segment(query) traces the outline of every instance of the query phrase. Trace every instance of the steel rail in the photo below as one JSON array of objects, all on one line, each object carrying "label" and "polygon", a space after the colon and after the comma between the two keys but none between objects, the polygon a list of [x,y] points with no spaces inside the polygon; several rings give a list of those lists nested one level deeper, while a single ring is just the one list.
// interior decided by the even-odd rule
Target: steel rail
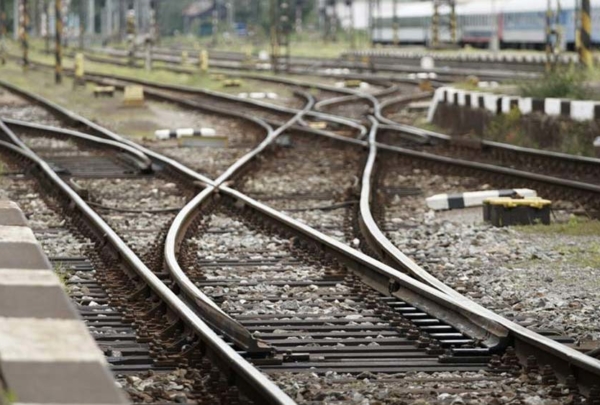
[{"label": "steel rail", "polygon": [[255,148],[234,163],[217,178],[212,186],[204,190],[184,206],[179,212],[171,224],[166,236],[164,248],[165,266],[176,282],[179,287],[195,305],[210,325],[219,330],[223,330],[243,344],[244,350],[251,356],[259,356],[263,357],[272,351],[270,347],[252,336],[248,330],[224,312],[192,282],[179,264],[177,258],[179,250],[188,229],[196,215],[198,207],[221,185],[230,179],[247,164],[258,156],[261,152],[275,141],[278,136],[291,127],[308,111],[314,106],[314,99],[308,95],[308,101],[303,110],[297,113],[293,118],[273,132]]},{"label": "steel rail", "polygon": [[[58,128],[46,125],[33,123],[8,118],[0,119],[2,121],[10,127],[43,131],[46,134],[50,134],[54,136],[61,137],[67,135],[73,138],[85,141],[89,141],[115,149],[132,156],[133,160],[142,173],[152,173],[152,161],[142,152],[138,149],[120,142],[102,138],[95,137],[81,132],[67,129]],[[19,139],[16,143],[23,147],[22,141]]]},{"label": "steel rail", "polygon": [[[278,106],[258,100],[244,99],[224,93],[217,92],[208,90],[179,85],[169,85],[145,80],[137,78],[132,78],[116,75],[110,75],[99,73],[87,73],[88,78],[95,76],[106,79],[111,79],[134,83],[146,86],[155,87],[159,89],[211,96],[245,104],[254,105],[258,107],[284,113],[295,114],[300,110],[283,106]],[[311,111],[306,114],[314,118],[350,127],[359,131],[358,138],[366,136],[368,132],[367,128],[360,124],[358,121],[325,113],[315,111]],[[42,62],[31,62],[32,65],[47,68],[54,68]],[[65,69],[65,71],[70,71],[73,69]],[[1,78],[0,85],[3,85]],[[233,114],[236,112],[228,112]]]},{"label": "steel rail", "polygon": [[292,405],[296,403],[271,381],[243,358],[231,347],[225,342],[146,266],[128,246],[102,218],[73,190],[58,176],[46,162],[34,153],[9,144],[0,140],[0,146],[29,160],[39,167],[43,173],[73,205],[90,224],[102,234],[105,239],[118,253],[121,259],[125,263],[176,313],[181,317],[183,322],[190,326],[212,353],[216,360],[233,372],[243,385],[246,390],[250,390],[255,399],[261,399],[259,403],[283,405]]},{"label": "steel rail", "polygon": [[[291,73],[296,73],[301,74],[307,70],[312,71],[316,68],[346,68],[356,70],[369,70],[390,72],[397,73],[412,73],[423,70],[420,66],[401,64],[385,61],[380,61],[372,62],[376,57],[371,57],[370,63],[352,61],[342,58],[333,59],[329,58],[301,58],[295,57],[291,59],[298,66],[291,69]],[[437,67],[427,71],[441,75],[475,75],[482,77],[501,80],[508,79],[512,79],[517,76],[523,78],[535,78],[541,75],[536,72],[509,71],[497,69],[484,69],[445,67]],[[241,60],[229,60],[222,63],[223,59],[212,57],[211,64],[216,67],[239,70],[248,68],[244,65]],[[174,55],[170,56],[159,56],[155,59],[172,64],[181,64],[181,56]],[[198,59],[192,57],[190,62]],[[144,56],[140,53],[138,57],[141,58]],[[102,51],[108,54],[110,51]]]},{"label": "steel rail", "polygon": [[395,152],[395,153],[413,158],[421,159],[441,163],[448,165],[456,166],[499,174],[504,174],[509,176],[521,178],[547,184],[553,186],[559,186],[570,189],[589,192],[596,193],[600,196],[600,185],[586,183],[529,172],[509,168],[485,163],[469,161],[417,151],[400,147],[377,143],[379,149]]},{"label": "steel rail", "polygon": [[[184,175],[192,177],[204,185],[211,185],[213,181],[178,162],[173,159],[164,156],[138,144],[123,137],[101,126],[88,119],[77,114],[45,98],[25,90],[19,88],[1,79],[0,80],[0,86],[18,94],[43,106],[62,119],[64,119],[76,126],[80,125],[101,137],[123,143],[140,151],[157,162],[168,165],[172,167]],[[263,124],[268,128],[271,128],[267,124]]]},{"label": "steel rail", "polygon": [[286,215],[267,206],[225,185],[220,185],[219,192],[232,198],[241,205],[258,212],[272,220],[282,227],[303,238],[316,242],[321,248],[330,253],[346,265],[361,278],[363,282],[386,296],[395,296],[447,323],[468,335],[473,337],[492,350],[505,346],[506,330],[494,322],[485,322],[480,311],[469,308],[466,300],[458,300],[395,269]]},{"label": "steel rail", "polygon": [[[169,91],[174,91],[192,94],[206,95],[234,102],[251,105],[272,111],[296,115],[299,110],[294,108],[282,106],[278,106],[258,100],[244,99],[227,94],[204,89],[200,89],[186,86],[164,84],[135,78],[131,78],[115,75],[107,75],[96,73],[90,73],[86,76],[95,76],[100,78],[117,80],[125,82],[129,82]],[[305,115],[323,120],[350,127],[359,131],[358,137],[364,136],[369,132],[366,128],[355,120],[315,111],[310,111]]]},{"label": "steel rail", "polygon": [[[254,201],[243,195],[232,190],[227,187],[223,185],[220,187],[221,191],[225,191],[234,196],[240,201],[244,204],[250,205],[257,204],[261,207],[261,204]],[[276,211],[272,210],[266,206],[262,206],[261,209],[264,212],[269,212],[270,209],[271,214],[277,214]],[[390,148],[389,146],[383,145],[377,145],[381,148]],[[391,285],[389,282],[389,279],[385,280],[388,284],[388,290]],[[384,282],[380,283],[380,287],[386,283]],[[300,224],[296,224],[301,227],[305,225]],[[562,345],[556,344],[557,348]],[[392,150],[396,148],[391,147]],[[382,290],[386,290],[383,287]],[[526,329],[525,332],[529,332]],[[348,247],[343,246],[344,248]],[[487,165],[491,167],[491,165]],[[452,322],[449,323],[452,324]]]},{"label": "steel rail", "polygon": [[[565,379],[570,373],[577,377],[585,390],[589,390],[592,383],[600,381],[600,361],[531,331],[481,306],[448,286],[429,273],[401,252],[390,240],[386,238],[373,218],[371,210],[371,201],[373,193],[372,186],[378,149],[390,148],[378,144],[376,140],[378,125],[377,120],[371,117],[372,127],[369,137],[369,156],[363,174],[359,215],[359,225],[369,244],[380,256],[384,262],[388,263],[396,268],[402,269],[419,280],[451,297],[461,301],[469,308],[475,310],[486,317],[489,321],[500,324],[510,332],[510,340],[516,347],[522,360],[526,357],[532,346],[536,348],[535,352],[538,358],[558,366],[559,371]],[[596,191],[600,194],[600,187],[595,187]],[[548,359],[549,354],[555,359]],[[461,162],[465,164],[471,162]]]},{"label": "steel rail", "polygon": [[[10,89],[33,100],[60,115],[95,130],[95,131],[113,139],[122,139],[123,145],[129,145],[156,160],[176,170],[193,181],[200,181],[204,186],[209,187],[215,185],[214,181],[197,173],[193,170],[172,159],[166,157],[125,139],[86,119],[41,97],[11,86],[5,86]],[[220,329],[224,334],[241,347],[248,351],[255,353],[269,353],[271,350],[268,345],[255,338],[244,328],[238,323],[232,320]],[[203,310],[205,314],[221,318],[227,315],[207,297],[202,295],[197,295],[193,297],[193,302],[197,304],[196,307]],[[0,79],[0,86],[4,84]],[[270,130],[268,136],[274,131]],[[201,305],[198,302],[203,301]]]},{"label": "steel rail", "polygon": [[[575,163],[582,163],[596,165],[600,165],[600,158],[580,156],[564,153],[524,147],[498,142],[485,140],[481,140],[481,144],[482,148],[486,148],[509,151],[531,156],[558,159]],[[394,129],[397,131],[422,137],[427,137],[431,139],[447,143],[451,142],[452,136],[433,131],[420,128],[405,124],[399,123],[383,116],[383,110],[391,104],[402,103],[412,101],[410,96],[406,96],[388,100],[381,103],[375,111],[375,116],[379,122],[388,124],[390,129]]]}]

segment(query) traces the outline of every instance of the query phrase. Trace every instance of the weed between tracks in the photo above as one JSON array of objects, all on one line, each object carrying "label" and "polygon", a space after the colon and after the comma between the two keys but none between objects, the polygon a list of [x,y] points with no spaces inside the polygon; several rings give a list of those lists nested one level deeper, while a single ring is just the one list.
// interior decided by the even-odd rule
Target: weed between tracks
[{"label": "weed between tracks", "polygon": [[11,405],[17,402],[17,400],[16,396],[13,392],[9,390],[4,390],[1,385],[0,388],[0,405]]},{"label": "weed between tracks", "polygon": [[54,271],[55,273],[58,277],[62,286],[63,290],[64,290],[68,293],[70,292],[70,288],[68,284],[67,284],[69,280],[70,275],[67,269],[60,263],[55,263],[54,266]]}]

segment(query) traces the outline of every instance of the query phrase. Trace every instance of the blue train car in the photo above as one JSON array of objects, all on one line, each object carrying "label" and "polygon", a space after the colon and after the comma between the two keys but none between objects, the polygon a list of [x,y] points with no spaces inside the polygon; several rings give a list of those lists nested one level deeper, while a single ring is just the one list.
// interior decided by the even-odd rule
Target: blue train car
[{"label": "blue train car", "polygon": [[[495,7],[490,0],[474,0],[470,2],[457,5],[457,33],[460,44],[481,47],[488,46],[497,25],[500,46],[504,48],[543,48],[546,40],[546,22],[547,0],[510,0],[502,2],[497,1]],[[431,37],[431,17],[433,13],[432,3],[426,2],[416,2],[414,3],[400,3],[397,7],[398,29],[393,29],[393,8],[384,5],[381,15],[374,15],[373,42],[387,44],[392,43],[397,39],[400,44],[428,44]],[[551,0],[552,8],[559,11],[558,20],[562,30],[562,46],[573,49],[575,44],[576,17],[575,0]],[[592,0],[592,42],[596,45],[600,44],[600,0]],[[448,28],[442,27],[440,31],[441,41],[449,40]],[[441,19],[447,19],[450,10],[446,7],[440,7]]]}]

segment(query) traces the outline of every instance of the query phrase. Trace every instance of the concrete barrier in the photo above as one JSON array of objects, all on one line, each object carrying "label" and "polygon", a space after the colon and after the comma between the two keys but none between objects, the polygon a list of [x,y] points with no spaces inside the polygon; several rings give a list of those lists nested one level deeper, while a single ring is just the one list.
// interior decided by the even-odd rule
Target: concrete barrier
[{"label": "concrete barrier", "polygon": [[103,355],[61,286],[60,281],[18,206],[14,202],[0,201],[0,372],[4,385],[4,395],[15,404],[122,404],[127,403],[123,395],[116,386]]}]

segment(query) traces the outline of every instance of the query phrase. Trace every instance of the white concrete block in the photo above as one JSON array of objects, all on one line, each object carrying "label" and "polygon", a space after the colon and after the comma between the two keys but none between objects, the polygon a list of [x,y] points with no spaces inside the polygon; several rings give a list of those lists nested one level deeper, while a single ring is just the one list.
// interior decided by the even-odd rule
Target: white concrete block
[{"label": "white concrete block", "polygon": [[6,242],[15,243],[38,243],[31,229],[27,227],[17,226],[0,226],[0,243]]},{"label": "white concrete block", "polygon": [[22,318],[0,318],[0,350],[2,361],[7,362],[105,362],[104,354],[98,349],[93,339],[89,334],[85,325],[79,320],[42,319]]},{"label": "white concrete block", "polygon": [[592,101],[572,101],[571,104],[570,115],[572,119],[579,121],[586,121],[594,119],[594,112],[596,103]]},{"label": "white concrete block", "polygon": [[532,110],[532,99],[530,98],[519,98],[518,101],[518,107],[522,114],[530,114]]},{"label": "white concrete block", "polygon": [[561,99],[553,98],[546,98],[545,101],[545,106],[544,110],[547,115],[560,115],[561,111]]},{"label": "white concrete block", "polygon": [[58,278],[51,270],[34,270],[12,269],[0,269],[0,285],[9,286],[38,286],[42,287],[61,286],[60,280]]}]

